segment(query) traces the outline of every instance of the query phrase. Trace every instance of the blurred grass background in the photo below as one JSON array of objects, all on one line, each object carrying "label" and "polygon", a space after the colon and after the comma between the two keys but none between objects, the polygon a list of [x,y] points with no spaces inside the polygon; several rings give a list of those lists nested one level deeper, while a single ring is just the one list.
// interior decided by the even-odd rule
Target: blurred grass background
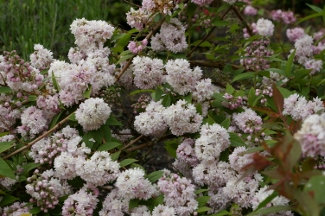
[{"label": "blurred grass background", "polygon": [[46,48],[52,51],[55,58],[61,59],[65,59],[70,47],[74,46],[74,38],[69,29],[72,22],[77,18],[85,18],[89,20],[105,20],[116,26],[126,26],[126,17],[125,13],[128,11],[131,5],[122,0],[33,0],[0,0],[0,52],[14,50],[26,60],[29,59],[29,55],[33,52],[33,46],[37,43],[41,44]]},{"label": "blurred grass background", "polygon": [[[28,60],[30,55],[33,51],[34,44],[38,43],[42,45],[53,52],[55,58],[60,59],[66,59],[69,48],[74,46],[74,38],[69,29],[72,22],[77,18],[85,18],[89,20],[103,20],[107,21],[115,26],[118,26],[124,29],[130,28],[126,23],[126,12],[128,12],[131,6],[141,5],[142,0],[0,0],[0,53],[7,51],[16,50],[19,55]],[[321,5],[324,4],[324,0],[253,0],[253,5],[267,5],[272,7],[270,9],[274,7],[281,9],[290,9],[301,14],[306,7],[306,3]]]}]

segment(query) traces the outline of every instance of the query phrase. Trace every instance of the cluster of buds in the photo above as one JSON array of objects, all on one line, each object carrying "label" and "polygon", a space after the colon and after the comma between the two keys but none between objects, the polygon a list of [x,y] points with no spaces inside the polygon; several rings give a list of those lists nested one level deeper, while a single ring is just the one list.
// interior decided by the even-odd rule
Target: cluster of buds
[{"label": "cluster of buds", "polygon": [[223,98],[227,99],[226,100],[222,102],[222,105],[232,110],[233,110],[245,104],[245,102],[243,98],[244,97],[238,96],[234,96],[228,93],[225,93],[223,97]]}]

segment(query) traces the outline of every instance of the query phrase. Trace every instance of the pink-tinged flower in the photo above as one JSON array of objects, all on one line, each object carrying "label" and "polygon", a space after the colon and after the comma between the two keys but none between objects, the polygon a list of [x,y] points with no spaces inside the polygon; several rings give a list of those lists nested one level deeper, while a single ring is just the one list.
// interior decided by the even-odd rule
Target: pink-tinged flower
[{"label": "pink-tinged flower", "polygon": [[311,74],[312,75],[316,73],[316,72],[320,72],[320,69],[321,71],[323,65],[323,61],[321,60],[309,59],[311,60],[306,61],[304,65],[306,69],[311,69],[310,75]]},{"label": "pink-tinged flower", "polygon": [[255,16],[257,13],[257,9],[251,6],[251,5],[247,5],[249,6],[246,6],[244,10],[244,14],[250,16]]},{"label": "pink-tinged flower", "polygon": [[198,5],[201,6],[210,5],[208,4],[212,3],[213,0],[191,0],[193,3]]},{"label": "pink-tinged flower", "polygon": [[305,34],[304,29],[303,29],[299,27],[296,27],[292,29],[287,29],[286,32],[286,34],[288,38],[291,42],[295,42],[299,39],[303,37]]},{"label": "pink-tinged flower", "polygon": [[129,25],[133,28],[135,28],[140,31],[142,30],[149,20],[150,13],[147,11],[141,8],[137,10],[134,10],[132,7],[129,12],[125,15],[127,15],[126,19],[127,19],[128,26]]},{"label": "pink-tinged flower", "polygon": [[53,60],[53,53],[47,49],[45,49],[42,45],[38,44],[35,44],[34,47],[34,53],[30,55],[31,65],[40,70],[48,69],[50,65]]}]

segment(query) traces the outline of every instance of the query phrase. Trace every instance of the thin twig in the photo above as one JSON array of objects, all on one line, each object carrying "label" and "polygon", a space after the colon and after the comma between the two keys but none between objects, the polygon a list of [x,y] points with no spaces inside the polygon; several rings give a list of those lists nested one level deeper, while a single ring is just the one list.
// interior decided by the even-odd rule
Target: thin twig
[{"label": "thin twig", "polygon": [[238,10],[236,7],[232,7],[233,10],[242,23],[244,24],[250,36],[254,35],[253,34],[251,27],[248,25],[246,21],[242,15]]},{"label": "thin twig", "polygon": [[135,143],[143,137],[145,135],[141,135],[139,136],[135,139],[131,141],[120,150],[124,150]]},{"label": "thin twig", "polygon": [[29,148],[34,144],[50,134],[57,129],[71,117],[74,112],[72,113],[58,123],[52,128],[31,142],[17,150],[8,155],[7,155],[2,159],[7,159],[15,155],[20,152]]},{"label": "thin twig", "polygon": [[[215,26],[211,28],[209,32],[204,38],[203,40],[202,40],[193,48],[192,49],[187,55],[187,57],[191,56],[191,55],[197,48],[199,46],[205,41],[206,41],[211,34],[212,34],[216,27],[217,26]],[[233,6],[231,5],[225,13],[224,13],[220,19],[221,20],[225,19],[224,18],[229,12],[232,8]]]},{"label": "thin twig", "polygon": [[140,149],[145,148],[154,144],[154,142],[153,141],[149,141],[145,143],[137,146],[132,147],[126,150],[128,152],[130,152],[135,151]]}]

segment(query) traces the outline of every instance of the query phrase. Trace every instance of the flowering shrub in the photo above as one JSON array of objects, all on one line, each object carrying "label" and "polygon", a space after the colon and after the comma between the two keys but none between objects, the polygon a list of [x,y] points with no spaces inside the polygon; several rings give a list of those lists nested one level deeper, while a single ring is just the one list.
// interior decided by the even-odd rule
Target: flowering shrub
[{"label": "flowering shrub", "polygon": [[[66,61],[53,58],[53,53],[39,44],[35,45],[35,52],[30,55],[29,61],[23,60],[14,52],[5,52],[0,57],[0,211],[2,215],[154,215],[184,215],[318,215],[324,211],[324,190],[325,122],[324,106],[325,90],[323,63],[325,30],[297,27],[301,22],[324,14],[324,10],[315,6],[308,5],[315,13],[300,19],[291,11],[274,10],[270,13],[265,13],[248,0],[228,0],[220,1],[206,0],[176,1],[144,0],[139,8],[133,8],[126,14],[127,22],[133,29],[126,31],[116,28],[104,21],[89,21],[84,18],[74,20],[70,29],[75,38],[76,47],[71,47]],[[155,145],[163,145],[174,160],[172,170],[165,169],[152,171],[145,166],[146,157]]]}]

